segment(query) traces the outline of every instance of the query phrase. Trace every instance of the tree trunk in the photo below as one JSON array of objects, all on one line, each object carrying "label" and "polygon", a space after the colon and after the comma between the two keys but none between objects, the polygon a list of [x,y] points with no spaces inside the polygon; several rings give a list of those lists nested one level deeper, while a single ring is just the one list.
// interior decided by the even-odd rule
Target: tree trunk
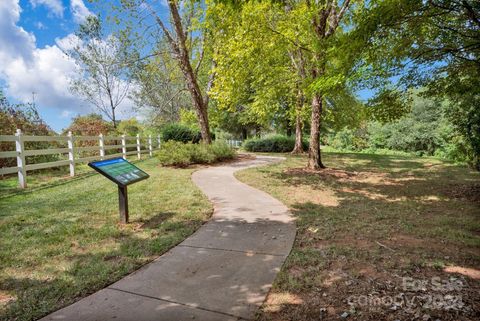
[{"label": "tree trunk", "polygon": [[114,129],[118,128],[117,127],[116,121],[115,108],[112,108],[112,120]]},{"label": "tree trunk", "polygon": [[186,80],[187,86],[192,98],[193,105],[197,115],[200,127],[203,142],[209,144],[211,143],[211,139],[209,129],[207,106],[205,103],[208,104],[208,100],[204,101],[195,75],[190,63],[188,56],[188,52],[182,51],[180,58],[180,66]]},{"label": "tree trunk", "polygon": [[295,136],[295,143],[294,148],[291,153],[294,154],[299,154],[303,153],[302,138],[302,122],[301,111],[304,105],[304,96],[302,90],[298,89],[297,93],[296,110]]},{"label": "tree trunk", "polygon": [[295,136],[295,143],[294,148],[291,153],[294,154],[299,154],[303,153],[302,138],[302,124],[301,115],[297,113],[296,117]]},{"label": "tree trunk", "polygon": [[321,160],[320,143],[320,130],[323,98],[320,94],[315,94],[312,99],[311,129],[310,138],[309,155],[309,159],[307,167],[311,169],[321,169],[325,168]]},{"label": "tree trunk", "polygon": [[242,139],[245,140],[247,139],[248,133],[246,128],[242,128]]},{"label": "tree trunk", "polygon": [[191,65],[189,53],[186,43],[185,32],[180,15],[178,11],[177,3],[173,0],[169,0],[168,4],[170,8],[173,25],[177,38],[176,42],[166,29],[161,21],[158,22],[162,27],[173,50],[179,62],[180,67],[185,78],[187,87],[190,93],[195,111],[198,118],[203,142],[209,144],[211,143],[211,138],[209,129],[208,114],[208,99],[203,99],[197,79],[196,75]]},{"label": "tree trunk", "polygon": [[290,126],[290,122],[289,120],[286,126],[286,136],[288,137],[292,136],[292,127]]},{"label": "tree trunk", "polygon": [[211,144],[211,137],[209,129],[209,125],[207,109],[206,106],[202,106],[202,109],[198,108],[199,109],[196,108],[197,117],[200,125],[200,129],[202,137],[203,142],[207,144]]}]

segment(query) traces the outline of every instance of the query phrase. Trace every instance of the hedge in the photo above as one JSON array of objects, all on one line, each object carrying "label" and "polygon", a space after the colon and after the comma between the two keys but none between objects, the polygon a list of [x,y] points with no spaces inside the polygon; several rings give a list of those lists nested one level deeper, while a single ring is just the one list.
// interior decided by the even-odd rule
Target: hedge
[{"label": "hedge", "polygon": [[[243,146],[246,151],[253,152],[290,152],[293,150],[295,143],[295,137],[291,137],[280,135],[273,136],[262,138],[250,139],[244,142]],[[308,142],[304,141],[303,140],[302,145],[304,150],[308,150]]]}]

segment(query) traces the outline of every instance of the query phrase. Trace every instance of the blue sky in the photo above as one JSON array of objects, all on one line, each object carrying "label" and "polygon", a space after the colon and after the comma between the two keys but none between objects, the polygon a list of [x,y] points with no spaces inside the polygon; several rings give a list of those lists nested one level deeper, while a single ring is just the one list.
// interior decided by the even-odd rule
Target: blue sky
[{"label": "blue sky", "polygon": [[[32,101],[32,92],[35,92],[35,99],[36,105],[42,117],[54,130],[59,131],[67,126],[75,115],[88,113],[94,110],[80,98],[74,96],[69,90],[70,79],[76,74],[76,66],[72,61],[66,58],[60,48],[68,46],[78,25],[90,14],[98,12],[87,0],[0,0],[0,85],[10,101],[15,103]],[[121,118],[128,118],[134,115],[130,112],[132,101],[125,101],[119,112]]]}]

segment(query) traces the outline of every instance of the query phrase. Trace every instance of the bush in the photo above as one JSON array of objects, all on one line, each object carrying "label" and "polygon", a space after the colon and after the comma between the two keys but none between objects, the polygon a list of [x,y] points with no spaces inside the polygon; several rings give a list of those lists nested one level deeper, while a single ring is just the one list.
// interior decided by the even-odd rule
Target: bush
[{"label": "bush", "polygon": [[201,138],[201,133],[194,131],[188,127],[180,124],[169,124],[164,127],[161,132],[162,139],[164,142],[171,141],[175,141],[185,143],[191,142],[192,143],[198,143]]},{"label": "bush", "polygon": [[[255,152],[290,152],[293,150],[295,143],[295,138],[279,135],[256,139],[251,139],[244,142],[243,146],[246,151]],[[308,150],[308,144],[305,140],[302,143],[304,150]]]},{"label": "bush", "polygon": [[[191,128],[182,124],[172,123],[172,124],[165,125],[161,131],[162,141],[171,141],[169,140],[187,143],[189,142],[197,144],[202,140],[202,136],[200,131]],[[215,140],[215,133],[210,133],[211,140]]]},{"label": "bush", "polygon": [[[0,135],[14,135],[17,129],[21,129],[23,134],[28,135],[50,136],[56,133],[43,121],[34,105],[30,104],[12,104],[8,101],[0,87]],[[66,147],[62,143],[54,142],[40,142],[25,142],[25,148],[34,150],[41,149]],[[27,164],[33,164],[47,162],[51,162],[61,159],[57,153],[50,155],[45,155],[27,156]],[[11,167],[17,165],[16,158],[0,158],[0,167]],[[0,142],[0,152],[11,151],[15,150],[15,142]]]},{"label": "bush", "polygon": [[160,150],[156,154],[156,156],[162,165],[169,166],[178,166],[182,167],[194,164],[208,164],[228,159],[232,159],[235,155],[235,151],[224,142],[215,142],[209,145],[203,144],[184,143],[171,140],[163,143]]}]

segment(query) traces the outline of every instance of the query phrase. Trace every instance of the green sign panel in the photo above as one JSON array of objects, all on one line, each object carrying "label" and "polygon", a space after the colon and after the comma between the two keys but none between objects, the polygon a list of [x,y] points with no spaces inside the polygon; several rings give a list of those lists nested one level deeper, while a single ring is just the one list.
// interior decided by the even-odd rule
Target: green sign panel
[{"label": "green sign panel", "polygon": [[100,161],[92,162],[91,161],[88,165],[117,184],[121,186],[126,186],[133,183],[140,181],[149,177],[149,175],[137,167],[126,160],[122,158],[114,158],[112,159]]}]

